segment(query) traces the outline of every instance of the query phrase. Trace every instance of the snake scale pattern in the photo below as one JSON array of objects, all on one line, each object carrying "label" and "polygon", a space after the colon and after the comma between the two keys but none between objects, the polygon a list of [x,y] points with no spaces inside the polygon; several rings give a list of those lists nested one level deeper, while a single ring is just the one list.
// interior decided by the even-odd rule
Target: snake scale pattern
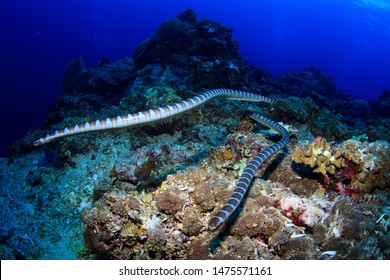
[{"label": "snake scale pattern", "polygon": [[[166,106],[121,116],[92,121],[66,128],[47,135],[34,142],[32,146],[39,146],[68,136],[95,131],[124,128],[138,126],[149,124],[182,114],[209,102],[214,99],[221,98],[244,101],[274,103],[275,101],[267,97],[249,92],[226,89],[214,89],[202,93],[186,100]],[[218,213],[209,220],[209,230],[216,230],[220,225],[226,221],[231,214],[235,211],[242,201],[248,189],[256,171],[261,165],[265,161],[273,154],[285,147],[289,140],[289,134],[285,128],[272,120],[260,115],[252,113],[248,116],[256,121],[265,125],[277,131],[282,135],[282,139],[272,145],[259,153],[251,160],[244,170],[236,186],[234,191],[225,205]]]}]

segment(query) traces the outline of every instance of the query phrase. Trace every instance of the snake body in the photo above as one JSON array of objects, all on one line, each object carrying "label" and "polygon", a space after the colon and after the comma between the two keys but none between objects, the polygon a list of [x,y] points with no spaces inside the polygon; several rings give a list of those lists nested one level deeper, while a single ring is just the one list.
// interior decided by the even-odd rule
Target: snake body
[{"label": "snake body", "polygon": [[282,139],[272,145],[259,153],[253,158],[245,168],[236,186],[234,191],[225,205],[218,211],[216,215],[211,218],[209,222],[209,230],[216,230],[235,210],[239,205],[244,197],[249,187],[254,175],[256,171],[263,163],[266,160],[272,155],[286,146],[290,138],[288,131],[284,127],[272,120],[263,116],[257,114],[251,113],[249,117],[260,123],[269,127],[277,131],[282,135]]},{"label": "snake body", "polygon": [[[87,122],[63,129],[47,135],[34,142],[32,146],[39,146],[68,136],[95,131],[124,128],[138,126],[148,124],[179,115],[209,102],[214,99],[219,98],[256,102],[274,103],[273,99],[249,92],[226,89],[214,89],[202,93],[186,100],[167,106],[116,117]],[[289,135],[286,129],[279,124],[263,116],[252,114],[249,117],[279,132],[282,136],[281,140],[257,154],[249,163],[244,170],[240,178],[234,191],[225,205],[218,213],[209,220],[209,230],[215,230],[237,209],[250,185],[255,172],[265,160],[285,146],[289,140]]]},{"label": "snake body", "polygon": [[223,98],[235,100],[274,103],[273,99],[249,92],[225,89],[213,89],[215,90],[210,90],[186,100],[163,107],[148,110],[122,116],[87,122],[63,129],[47,135],[43,138],[41,138],[33,143],[33,146],[39,146],[61,138],[77,134],[96,131],[122,128],[138,126],[148,124],[166,119],[180,114],[196,108],[217,98]]}]

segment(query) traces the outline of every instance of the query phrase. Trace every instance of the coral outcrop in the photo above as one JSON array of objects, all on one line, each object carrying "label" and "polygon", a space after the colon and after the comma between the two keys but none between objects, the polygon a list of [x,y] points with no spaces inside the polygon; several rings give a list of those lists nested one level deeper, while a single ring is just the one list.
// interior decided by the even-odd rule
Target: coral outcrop
[{"label": "coral outcrop", "polygon": [[337,167],[339,169],[345,167],[344,159],[340,150],[336,148],[331,146],[331,144],[326,142],[325,138],[321,138],[321,139],[313,143],[306,142],[306,147],[304,148],[297,147],[294,151],[292,155],[292,160],[297,163],[302,163],[309,166],[314,169],[313,171],[317,173],[321,173],[323,176],[327,173],[334,175]]},{"label": "coral outcrop", "polygon": [[349,172],[349,177],[351,180],[350,184],[351,186],[360,190],[364,193],[369,193],[378,188],[386,188],[390,187],[390,146],[389,142],[383,141],[370,142],[364,141],[359,141],[354,139],[350,139],[342,143],[341,148],[342,155],[346,158]]}]

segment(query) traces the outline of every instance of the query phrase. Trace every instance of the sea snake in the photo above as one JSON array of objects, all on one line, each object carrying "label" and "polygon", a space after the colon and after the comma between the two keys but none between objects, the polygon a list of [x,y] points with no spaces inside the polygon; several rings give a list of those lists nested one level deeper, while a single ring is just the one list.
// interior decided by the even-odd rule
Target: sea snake
[{"label": "sea snake", "polygon": [[47,135],[43,138],[41,138],[33,143],[33,146],[39,146],[64,137],[77,134],[95,131],[121,128],[138,126],[148,124],[175,116],[198,107],[216,98],[222,98],[245,101],[275,103],[273,99],[249,92],[226,89],[213,89],[215,90],[210,90],[186,100],[163,107],[148,110],[136,113],[110,118],[87,122],[82,124],[76,124],[75,126],[66,128]]},{"label": "sea snake", "polygon": [[253,113],[249,115],[249,117],[260,123],[269,127],[277,131],[282,135],[282,139],[267,148],[256,155],[249,163],[245,168],[234,190],[226,204],[218,211],[216,215],[211,218],[209,222],[209,229],[213,231],[217,229],[235,210],[239,205],[243,199],[249,187],[253,177],[256,171],[262,164],[266,160],[272,155],[286,146],[290,138],[288,131],[284,127],[272,120],[263,116]]},{"label": "sea snake", "polygon": [[[214,89],[202,93],[186,100],[167,106],[116,117],[87,122],[63,129],[47,135],[34,142],[32,146],[40,146],[49,142],[69,136],[89,132],[130,127],[138,126],[148,124],[179,115],[207,103],[216,98],[221,98],[246,101],[259,102],[275,103],[275,101],[267,97],[256,94],[250,92],[226,89]],[[289,140],[289,135],[286,129],[277,123],[265,117],[252,113],[249,117],[279,132],[282,136],[281,140],[266,149],[262,151],[251,160],[244,170],[242,175],[234,191],[225,206],[214,216],[209,220],[209,230],[215,230],[231,215],[241,202],[248,188],[256,170],[260,167],[261,164],[273,154],[283,148]]]}]

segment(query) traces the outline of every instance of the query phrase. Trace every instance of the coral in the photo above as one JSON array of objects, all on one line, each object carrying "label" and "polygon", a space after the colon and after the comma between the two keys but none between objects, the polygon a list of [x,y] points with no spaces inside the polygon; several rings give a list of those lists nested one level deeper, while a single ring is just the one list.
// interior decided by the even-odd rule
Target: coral
[{"label": "coral", "polygon": [[210,258],[210,253],[209,249],[210,245],[210,241],[209,236],[203,236],[192,240],[189,245],[188,248],[186,256],[188,259],[197,260],[204,260]]},{"label": "coral", "polygon": [[279,252],[280,256],[284,259],[292,260],[311,259],[316,259],[316,245],[314,241],[310,238],[297,238],[291,240],[282,246]]},{"label": "coral", "polygon": [[262,205],[256,200],[249,204],[247,212],[243,213],[241,218],[233,225],[232,229],[232,233],[237,236],[243,237],[245,236],[261,238],[266,242],[268,242],[268,240],[274,233],[278,231],[282,228],[284,224],[284,220],[278,211],[274,208],[269,209],[261,208],[257,211],[253,209],[254,205]]},{"label": "coral", "polygon": [[148,102],[147,106],[151,108],[155,108],[162,104],[169,104],[169,103],[181,101],[181,98],[177,95],[175,90],[173,88],[166,86],[155,86],[148,88],[145,92],[145,97],[148,101]]},{"label": "coral", "polygon": [[199,234],[203,226],[203,224],[200,218],[199,214],[196,210],[187,208],[183,213],[183,231],[186,235],[191,236],[195,236]]},{"label": "coral", "polygon": [[312,199],[302,198],[296,195],[289,195],[279,201],[280,208],[284,211],[285,215],[298,225],[303,225],[308,228],[314,228],[321,220],[325,216],[325,212],[322,208],[326,208],[326,205],[322,205],[314,196]]},{"label": "coral", "polygon": [[[313,172],[322,173],[325,177],[320,182],[323,188],[336,190],[340,194],[356,198],[360,195],[373,192],[376,188],[382,188],[390,185],[389,172],[389,166],[390,162],[387,155],[390,153],[390,147],[389,143],[385,141],[367,142],[367,138],[364,134],[363,136],[347,140],[338,145],[331,146],[324,138],[311,144],[307,141],[304,149],[297,147],[292,154],[291,159],[297,163],[302,163],[314,169]],[[292,189],[297,190],[296,183],[292,183]],[[331,178],[326,174],[332,174]]]},{"label": "coral", "polygon": [[390,160],[389,156],[390,152],[390,144],[385,141],[368,142],[351,139],[342,143],[341,148],[344,157],[348,160],[347,164],[351,170],[349,177],[351,181],[349,185],[354,188],[358,188],[364,193],[369,193],[373,191],[377,188],[382,188],[390,185],[390,179],[389,175],[390,171]]},{"label": "coral", "polygon": [[[374,204],[355,204],[348,198],[340,196],[335,201],[330,214],[321,226],[325,226],[328,230],[321,233],[318,230],[318,236],[315,236],[316,239],[321,240],[321,251],[336,250],[337,253],[334,259],[388,259],[389,255],[388,245],[387,241],[383,242],[379,241],[383,239],[383,235],[387,229],[382,227],[381,219],[382,215],[385,217],[389,210],[385,210],[389,202]],[[387,200],[389,193],[377,193],[382,199]],[[355,244],[355,246],[350,246],[350,244]]]},{"label": "coral", "polygon": [[216,259],[233,260],[246,260],[257,259],[259,255],[264,252],[258,252],[261,251],[257,248],[257,244],[261,244],[261,240],[256,240],[249,237],[243,237],[242,239],[238,239],[232,236],[229,236],[221,247],[222,247],[220,251],[216,254]]},{"label": "coral", "polygon": [[159,210],[163,212],[168,214],[172,214],[177,212],[181,210],[183,208],[185,200],[181,197],[177,191],[178,190],[171,189],[173,190],[169,190],[159,193],[156,197],[156,205]]},{"label": "coral", "polygon": [[297,163],[303,163],[310,166],[312,168],[314,168],[313,172],[324,174],[329,173],[333,175],[335,174],[336,168],[341,168],[345,167],[344,159],[342,158],[342,154],[340,150],[333,147],[328,143],[326,142],[325,138],[321,138],[320,140],[311,144],[307,141],[304,149],[297,147],[294,151],[292,155],[292,160]]},{"label": "coral", "polygon": [[230,150],[234,160],[234,162],[238,162],[242,159],[250,159],[257,154],[263,149],[265,145],[269,146],[269,142],[266,139],[258,137],[255,133],[234,132],[234,133],[229,134],[227,138],[226,143]]},{"label": "coral", "polygon": [[192,193],[192,197],[197,205],[201,211],[208,211],[213,209],[215,205],[215,201],[211,186],[205,182],[202,182],[195,186],[194,192]]},{"label": "coral", "polygon": [[221,164],[231,159],[232,159],[232,154],[229,148],[227,147],[220,147],[216,148],[212,148],[210,152],[210,155],[216,160],[216,164]]}]

